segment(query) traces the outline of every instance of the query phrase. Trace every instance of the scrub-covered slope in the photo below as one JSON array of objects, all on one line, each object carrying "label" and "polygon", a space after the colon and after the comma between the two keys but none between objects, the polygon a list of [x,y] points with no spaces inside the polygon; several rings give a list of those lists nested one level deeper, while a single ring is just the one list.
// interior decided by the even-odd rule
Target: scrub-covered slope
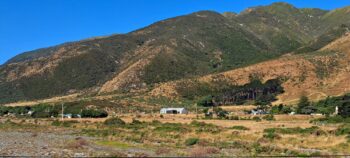
[{"label": "scrub-covered slope", "polygon": [[[326,11],[318,9],[299,9],[285,3],[275,3],[268,6],[261,6],[248,9],[239,14],[229,13],[220,14],[212,11],[202,11],[161,21],[144,28],[125,34],[94,38],[76,42],[72,42],[48,48],[41,49],[21,54],[15,57],[0,67],[0,102],[11,102],[23,100],[31,100],[82,92],[86,92],[90,94],[98,94],[148,88],[171,81],[198,77],[232,70],[237,72],[251,67],[242,68],[253,64],[260,65],[258,69],[271,71],[278,65],[293,62],[288,73],[295,74],[305,71],[312,76],[316,66],[303,55],[282,58],[268,62],[264,62],[293,52],[310,56],[323,47],[343,36],[348,30],[349,8],[343,8],[331,11]],[[320,74],[328,74],[328,69],[320,69]],[[299,63],[300,69],[296,69],[295,63]],[[286,60],[286,63],[278,62]],[[307,68],[303,69],[304,64]]]}]

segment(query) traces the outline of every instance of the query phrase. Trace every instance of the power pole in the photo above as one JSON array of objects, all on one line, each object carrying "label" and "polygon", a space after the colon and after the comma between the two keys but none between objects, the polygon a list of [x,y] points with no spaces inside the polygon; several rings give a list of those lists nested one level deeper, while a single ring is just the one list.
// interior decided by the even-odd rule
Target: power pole
[{"label": "power pole", "polygon": [[196,110],[196,117],[198,120],[198,106],[196,102],[195,106]]},{"label": "power pole", "polygon": [[64,120],[64,105],[65,104],[61,103],[62,110],[61,119],[63,123]]}]

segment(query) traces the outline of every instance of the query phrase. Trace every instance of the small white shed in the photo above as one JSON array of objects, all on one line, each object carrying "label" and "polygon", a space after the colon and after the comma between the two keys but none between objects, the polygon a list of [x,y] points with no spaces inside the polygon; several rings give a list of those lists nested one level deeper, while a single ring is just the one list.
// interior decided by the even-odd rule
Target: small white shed
[{"label": "small white shed", "polygon": [[160,114],[188,114],[188,111],[184,108],[163,108],[160,110]]}]

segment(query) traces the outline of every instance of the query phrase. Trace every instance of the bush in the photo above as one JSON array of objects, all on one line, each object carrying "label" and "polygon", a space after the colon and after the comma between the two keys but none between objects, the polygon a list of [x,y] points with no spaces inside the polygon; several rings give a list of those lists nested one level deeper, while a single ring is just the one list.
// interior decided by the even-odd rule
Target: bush
[{"label": "bush", "polygon": [[32,107],[31,108],[32,112],[33,110],[32,117],[35,118],[48,118],[52,116],[56,117],[57,116],[58,116],[59,111],[58,109],[60,108],[56,108],[59,106],[54,106],[47,104],[40,104],[36,105]]},{"label": "bush", "polygon": [[339,127],[338,127],[335,132],[336,135],[350,135],[350,126],[346,126],[344,125]]},{"label": "bush", "polygon": [[281,138],[279,135],[273,132],[270,132],[265,134],[264,133],[263,138],[266,138],[270,140],[279,139]]},{"label": "bush", "polygon": [[9,107],[4,106],[0,106],[0,116],[2,116],[8,114],[9,110]]},{"label": "bush", "polygon": [[154,130],[154,131],[167,133],[172,132],[186,132],[190,130],[185,127],[180,123],[159,123],[161,124],[156,124],[157,127]]},{"label": "bush", "polygon": [[342,104],[343,105],[339,107],[339,115],[340,115],[345,118],[350,117],[350,102],[345,102]]},{"label": "bush", "polygon": [[311,126],[313,127],[306,128],[302,128],[298,127],[294,128],[269,128],[264,130],[265,133],[272,133],[289,134],[314,134],[318,135],[325,134],[326,132],[322,130],[318,129],[320,128],[316,126]]},{"label": "bush", "polygon": [[57,120],[54,121],[50,124],[53,126],[60,126],[61,124],[61,122]]},{"label": "bush", "polygon": [[270,111],[272,114],[288,114],[292,112],[293,111],[291,107],[283,105],[284,104],[281,104],[277,106],[273,106]]},{"label": "bush", "polygon": [[255,116],[251,119],[256,121],[258,122],[261,121],[261,118],[257,116]]},{"label": "bush", "polygon": [[104,121],[104,124],[108,126],[122,126],[126,124],[123,120],[117,117],[112,117],[114,118],[110,118]]},{"label": "bush", "polygon": [[196,128],[196,132],[199,133],[203,132],[206,133],[218,133],[222,130],[221,129],[220,127],[213,124],[203,122],[193,121],[192,121],[190,125]]},{"label": "bush", "polygon": [[158,120],[152,120],[152,124],[155,125],[161,124],[162,123]]},{"label": "bush", "polygon": [[48,112],[44,112],[36,111],[32,113],[32,117],[35,118],[47,118],[51,117],[50,113]]},{"label": "bush", "polygon": [[214,106],[213,101],[212,103],[213,97],[214,96],[206,96],[202,98],[196,103],[199,105],[205,107],[210,107]]},{"label": "bush", "polygon": [[136,119],[133,119],[131,124],[142,124],[142,122]]},{"label": "bush", "polygon": [[265,134],[264,133],[263,138],[266,138],[270,140],[279,139],[280,139],[280,137],[277,133],[276,135],[276,129],[272,128],[273,129],[266,129],[264,130]]},{"label": "bush", "polygon": [[274,115],[270,114],[268,115],[263,116],[263,119],[270,121],[274,121],[275,120]]},{"label": "bush", "polygon": [[338,115],[336,116],[328,117],[316,119],[312,120],[311,122],[315,123],[315,122],[330,123],[350,123],[350,118],[343,118],[342,116]]},{"label": "bush", "polygon": [[242,130],[251,130],[249,128],[242,126],[234,126],[229,129]]},{"label": "bush", "polygon": [[239,117],[237,116],[230,116],[229,119],[232,120],[239,120]]},{"label": "bush", "polygon": [[214,111],[219,119],[228,119],[228,116],[229,112],[225,110],[224,110],[221,108],[214,108]]},{"label": "bush", "polygon": [[84,109],[81,113],[81,117],[84,118],[103,118],[108,116],[108,113],[107,112],[103,110],[89,109]]},{"label": "bush", "polygon": [[70,127],[73,125],[71,124],[80,123],[77,121],[72,121],[74,120],[70,121],[66,121],[62,122],[58,120],[56,120],[51,123],[52,126],[57,126]]},{"label": "bush", "polygon": [[185,141],[185,145],[187,146],[191,146],[196,144],[200,141],[199,140],[198,138],[189,138]]},{"label": "bush", "polygon": [[309,101],[308,97],[304,96],[301,96],[300,100],[299,101],[297,109],[297,113],[302,114],[311,114],[319,111],[316,106],[315,106]]}]

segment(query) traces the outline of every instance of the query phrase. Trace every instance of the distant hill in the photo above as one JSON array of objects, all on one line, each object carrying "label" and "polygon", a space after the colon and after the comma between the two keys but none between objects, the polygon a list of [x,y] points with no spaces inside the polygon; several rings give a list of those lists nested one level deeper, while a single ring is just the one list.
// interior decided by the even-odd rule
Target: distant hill
[{"label": "distant hill", "polygon": [[[228,12],[221,14],[210,11],[202,11],[161,21],[144,28],[125,34],[115,35],[67,43],[60,45],[24,53],[13,58],[0,67],[0,103],[13,102],[23,100],[32,100],[64,95],[80,92],[85,92],[91,95],[105,93],[130,91],[140,89],[151,89],[155,87],[154,94],[158,93],[159,86],[169,84],[183,80],[200,78],[204,76],[232,72],[239,72],[257,65],[262,70],[272,70],[277,68],[281,61],[287,61],[293,66],[300,64],[302,56],[314,56],[330,44],[343,38],[348,31],[350,16],[348,7],[331,11],[304,8],[300,9],[286,3],[275,3],[268,6],[262,6],[250,8],[238,14]],[[277,70],[281,73],[296,73],[300,71],[294,68],[287,71]],[[314,66],[306,70],[308,74],[316,71]],[[274,74],[270,79],[282,75]],[[244,72],[246,77],[252,72]],[[326,78],[320,78],[322,82]]]}]

